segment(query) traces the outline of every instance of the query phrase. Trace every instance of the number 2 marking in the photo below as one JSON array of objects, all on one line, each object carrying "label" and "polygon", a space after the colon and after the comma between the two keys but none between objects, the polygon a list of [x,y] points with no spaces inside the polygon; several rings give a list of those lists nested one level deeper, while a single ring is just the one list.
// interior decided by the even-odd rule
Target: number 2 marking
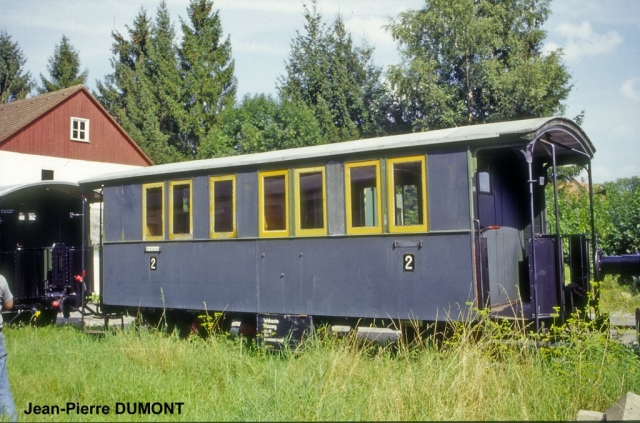
[{"label": "number 2 marking", "polygon": [[415,258],[414,254],[404,254],[403,259],[403,271],[408,272],[414,272],[415,270]]},{"label": "number 2 marking", "polygon": [[150,270],[154,271],[157,270],[157,257],[150,257]]}]

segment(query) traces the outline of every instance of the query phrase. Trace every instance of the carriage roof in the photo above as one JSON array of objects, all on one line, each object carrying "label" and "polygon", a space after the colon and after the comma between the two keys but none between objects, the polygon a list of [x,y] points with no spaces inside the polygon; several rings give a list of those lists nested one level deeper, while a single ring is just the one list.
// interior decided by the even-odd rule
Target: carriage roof
[{"label": "carriage roof", "polygon": [[[542,137],[547,141],[559,146],[558,155],[580,155],[584,157],[592,158],[595,151],[594,146],[578,125],[568,119],[556,117],[548,117],[514,121],[473,125],[400,135],[388,136],[351,141],[250,154],[165,164],[101,175],[80,181],[80,185],[97,186],[103,183],[129,179],[150,178],[166,175],[178,176],[218,169],[252,167],[308,160],[369,154],[373,152],[410,149],[418,147],[468,145],[478,146],[525,145],[536,141]],[[546,153],[536,148],[534,155]]]}]

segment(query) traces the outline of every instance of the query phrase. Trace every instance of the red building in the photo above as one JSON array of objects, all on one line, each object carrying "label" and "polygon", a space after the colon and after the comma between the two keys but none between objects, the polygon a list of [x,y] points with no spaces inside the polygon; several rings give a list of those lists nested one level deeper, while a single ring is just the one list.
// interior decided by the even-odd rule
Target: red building
[{"label": "red building", "polygon": [[31,98],[0,105],[0,186],[29,183],[44,180],[76,181],[94,175],[136,167],[142,167],[154,164],[83,85],[76,86]]}]

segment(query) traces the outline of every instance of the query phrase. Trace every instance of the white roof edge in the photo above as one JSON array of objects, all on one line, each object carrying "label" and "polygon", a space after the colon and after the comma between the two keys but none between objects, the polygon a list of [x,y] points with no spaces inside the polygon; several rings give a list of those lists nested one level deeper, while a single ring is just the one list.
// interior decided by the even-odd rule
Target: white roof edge
[{"label": "white roof edge", "polygon": [[70,181],[50,180],[40,181],[30,183],[20,184],[5,186],[0,187],[0,197],[5,196],[13,192],[21,190],[26,188],[42,186],[68,186],[79,187],[79,183]]},{"label": "white roof edge", "polygon": [[90,185],[105,181],[133,178],[144,176],[155,176],[229,167],[239,167],[325,157],[335,155],[343,155],[390,149],[401,147],[411,147],[452,143],[473,140],[497,138],[501,135],[533,133],[551,120],[561,120],[571,122],[558,116],[523,120],[492,123],[450,128],[410,134],[387,136],[328,144],[242,155],[172,163],[105,174],[81,180],[80,184]]}]

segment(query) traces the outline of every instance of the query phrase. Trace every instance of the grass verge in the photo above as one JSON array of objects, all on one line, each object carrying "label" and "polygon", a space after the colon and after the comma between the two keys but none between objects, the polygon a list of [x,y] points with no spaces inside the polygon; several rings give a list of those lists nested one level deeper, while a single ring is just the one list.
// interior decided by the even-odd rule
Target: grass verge
[{"label": "grass verge", "polygon": [[[383,347],[363,344],[350,337],[338,338],[321,331],[297,353],[269,354],[222,337],[181,339],[161,332],[132,329],[110,333],[100,338],[88,336],[71,326],[39,328],[25,327],[5,329],[10,381],[21,421],[210,421],[214,420],[235,421],[260,420],[276,421],[343,420],[574,420],[579,409],[605,410],[626,391],[640,392],[640,362],[635,352],[598,332],[585,331],[582,322],[569,323],[550,344],[534,348],[531,338],[522,331],[516,331],[499,322],[488,322],[480,331],[469,325],[459,325],[455,335],[447,341]],[[55,415],[26,415],[23,411],[30,405],[65,407],[67,402],[110,407],[110,415],[62,413]],[[184,403],[180,414],[116,414],[116,403],[157,403]]]}]

